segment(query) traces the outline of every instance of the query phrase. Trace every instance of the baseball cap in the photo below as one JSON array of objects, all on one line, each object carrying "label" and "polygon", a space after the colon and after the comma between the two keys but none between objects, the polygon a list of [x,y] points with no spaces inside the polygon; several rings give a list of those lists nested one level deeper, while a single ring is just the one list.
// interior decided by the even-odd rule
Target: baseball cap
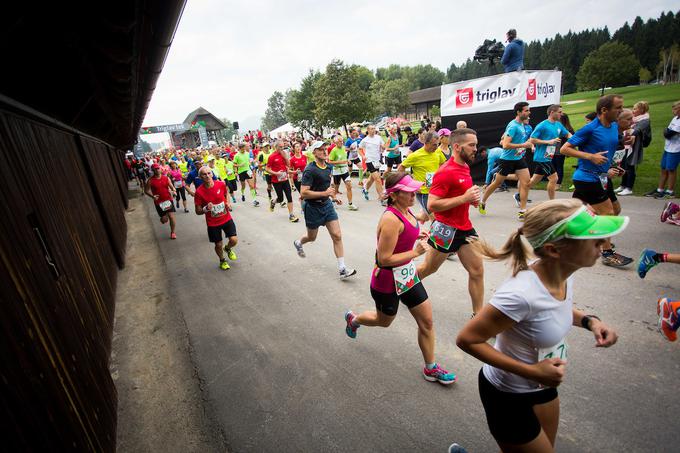
[{"label": "baseball cap", "polygon": [[210,155],[207,159],[208,163],[209,161],[213,161],[215,160],[215,156],[214,155]]},{"label": "baseball cap", "polygon": [[321,147],[325,144],[323,141],[315,141],[309,146],[310,151],[313,151]]},{"label": "baseball cap", "polygon": [[385,190],[386,194],[397,192],[397,191],[412,192],[419,190],[424,183],[413,179],[408,175],[406,175],[400,179],[398,183],[391,187]]},{"label": "baseball cap", "polygon": [[450,136],[451,132],[449,129],[445,128],[440,128],[438,132],[439,137],[444,136]]},{"label": "baseball cap", "polygon": [[268,142],[264,142],[262,145],[262,147],[269,146],[270,146],[270,143]]},{"label": "baseball cap", "polygon": [[629,222],[629,217],[625,216],[605,216],[597,215],[589,211],[586,206],[582,206],[577,211],[538,234],[527,238],[528,241],[534,249],[538,249],[548,242],[554,242],[565,238],[572,239],[604,239],[621,233],[627,226]]},{"label": "baseball cap", "polygon": [[156,169],[160,169],[160,165],[157,163],[153,163],[151,167],[151,168],[155,170]]}]

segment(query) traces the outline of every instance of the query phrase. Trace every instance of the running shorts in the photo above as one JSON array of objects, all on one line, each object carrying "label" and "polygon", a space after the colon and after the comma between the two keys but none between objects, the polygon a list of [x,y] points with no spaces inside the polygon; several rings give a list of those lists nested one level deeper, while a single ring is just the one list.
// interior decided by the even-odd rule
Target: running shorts
[{"label": "running shorts", "polygon": [[264,178],[267,184],[270,185],[272,184],[272,179],[271,174],[264,174]]},{"label": "running shorts", "polygon": [[339,219],[331,200],[328,200],[320,203],[316,201],[304,201],[303,211],[305,218],[305,224],[308,229],[317,229],[321,226],[325,226],[326,223]]},{"label": "running shorts", "polygon": [[353,159],[350,160],[350,163],[359,167],[361,167],[361,160],[358,156],[357,158]]},{"label": "running shorts", "polygon": [[370,173],[378,172],[380,168],[380,164],[376,162],[366,162],[366,170]]},{"label": "running shorts", "polygon": [[386,156],[385,158],[385,162],[388,170],[392,170],[393,166],[398,165],[402,163],[402,159],[400,154],[399,156],[394,157],[390,157]]},{"label": "running shorts", "polygon": [[534,174],[549,176],[556,172],[556,170],[552,162],[553,161],[543,162],[539,162],[533,161],[533,170]]},{"label": "running shorts", "polygon": [[515,445],[525,444],[535,439],[541,433],[541,425],[533,410],[533,406],[547,403],[554,400],[559,396],[556,388],[548,388],[534,392],[520,393],[505,392],[497,389],[484,375],[481,369],[478,376],[478,384],[480,396],[486,415],[488,427],[492,435],[498,443],[505,443]]},{"label": "running shorts", "polygon": [[451,253],[456,252],[463,246],[469,244],[467,238],[471,237],[474,238],[478,238],[478,234],[476,232],[474,228],[469,230],[462,230],[456,229],[453,239],[448,250],[434,243],[434,242],[430,237],[428,240],[428,244],[432,247],[439,252],[444,253]]},{"label": "running shorts", "polygon": [[224,232],[224,237],[229,238],[235,236],[237,236],[235,224],[232,218],[222,225],[216,226],[208,226],[207,229],[208,233],[209,241],[213,243],[222,242],[222,232]]},{"label": "running shorts", "polygon": [[154,206],[159,216],[159,217],[163,217],[169,213],[172,212],[176,212],[174,204],[172,202],[174,200],[170,200],[171,202],[171,208],[165,211],[162,211],[158,205],[154,203]]},{"label": "running shorts", "polygon": [[238,174],[238,177],[239,181],[245,181],[253,178],[249,175],[248,171],[243,171]]},{"label": "running shorts", "polygon": [[[408,291],[400,295],[397,295],[396,291],[392,293],[385,293],[377,291],[372,288],[370,289],[371,295],[374,301],[377,310],[389,316],[396,316],[398,309],[400,300],[407,308],[412,309],[428,299],[427,293],[421,281],[419,282]],[[392,272],[388,268],[383,271]]]},{"label": "running shorts", "polygon": [[517,160],[510,160],[498,159],[497,164],[499,167],[499,173],[503,176],[507,176],[514,173],[519,170],[525,169],[529,168],[524,158],[521,158]]},{"label": "running shorts", "polygon": [[680,164],[680,152],[670,153],[664,150],[661,161],[661,169],[668,171],[675,171]]},{"label": "running shorts", "polygon": [[340,184],[341,181],[344,181],[349,177],[349,173],[348,172],[338,175],[333,175],[333,183],[336,185]]},{"label": "running shorts", "polygon": [[237,184],[237,180],[235,179],[231,179],[233,180],[226,180],[227,188],[228,186],[229,193],[233,194],[233,193],[237,192],[238,189]]},{"label": "running shorts", "polygon": [[585,203],[593,205],[605,202],[608,198],[612,203],[617,201],[616,193],[615,195],[612,182],[609,177],[607,180],[607,189],[603,188],[600,182],[587,182],[574,180],[573,182],[575,189],[573,193],[573,198],[579,199]]}]

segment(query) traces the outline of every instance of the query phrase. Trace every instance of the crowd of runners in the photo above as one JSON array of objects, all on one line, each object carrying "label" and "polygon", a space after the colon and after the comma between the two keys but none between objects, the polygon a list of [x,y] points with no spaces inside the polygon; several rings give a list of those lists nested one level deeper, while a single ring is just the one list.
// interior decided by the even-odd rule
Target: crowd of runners
[{"label": "crowd of runners", "polygon": [[[361,327],[390,327],[402,302],[415,320],[425,380],[451,385],[457,376],[436,360],[432,306],[423,282],[455,255],[467,274],[471,317],[457,337],[457,346],[485,363],[479,374],[479,390],[490,431],[502,451],[553,451],[559,419],[558,388],[565,374],[567,349],[565,338],[572,325],[590,331],[598,348],[615,345],[618,334],[597,316],[573,308],[573,273],[601,261],[605,266],[628,267],[634,260],[617,252],[611,238],[624,230],[630,219],[624,216],[616,194],[631,189],[629,157],[649,144],[645,132],[635,128],[635,118],[646,113],[646,103],[636,103],[633,111],[624,109],[623,96],[609,95],[600,98],[586,125],[575,132],[558,104],[547,107],[547,119],[532,127],[530,105],[519,102],[496,147],[479,147],[476,132],[461,121],[454,130],[425,123],[419,132],[389,124],[383,134],[374,127],[352,129],[347,137],[339,132],[329,140],[286,135],[270,143],[262,135],[210,150],[181,150],[129,160],[130,178],[134,177],[153,202],[162,224],[169,223],[170,239],[176,239],[176,211],[181,207],[188,214],[187,195],[192,196],[195,214],[205,216],[208,236],[224,271],[236,260],[237,231],[232,214],[235,203],[259,209],[258,197],[267,196],[269,211],[283,210],[292,224],[304,219],[305,229],[298,238],[290,238],[294,252],[304,259],[306,247],[316,240],[320,227],[325,227],[331,237],[340,280],[355,277],[370,280],[370,294],[375,303],[375,310],[345,313],[346,336],[356,340]],[[371,276],[360,276],[346,263],[337,207],[347,202],[348,211],[357,211],[355,180],[362,196],[386,207],[377,221],[375,263]],[[470,205],[486,216],[495,190],[507,190],[507,181],[516,181],[517,227],[508,227],[509,239],[499,251],[478,236],[469,216]],[[664,133],[665,145],[660,184],[651,196],[672,198],[680,151],[680,102],[673,105],[673,119]],[[513,270],[488,303],[484,304],[484,258],[510,261]],[[680,321],[680,302],[665,297],[657,302],[660,332],[669,340],[675,342]],[[636,265],[640,279],[659,263],[680,263],[680,254],[644,249]],[[572,199],[554,197],[561,184],[565,156],[577,158]],[[474,185],[469,168],[484,153],[488,161],[486,185]],[[529,208],[531,188],[546,178],[549,200]],[[661,214],[661,222],[680,226],[680,206],[668,200]],[[613,180],[623,177],[621,187],[615,190]],[[453,444],[450,451],[465,451]]]}]

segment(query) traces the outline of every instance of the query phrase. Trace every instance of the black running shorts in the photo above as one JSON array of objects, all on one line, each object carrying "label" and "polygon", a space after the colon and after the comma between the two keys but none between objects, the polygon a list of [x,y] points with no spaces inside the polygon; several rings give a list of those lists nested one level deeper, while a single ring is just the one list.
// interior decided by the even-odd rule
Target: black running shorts
[{"label": "black running shorts", "polygon": [[608,177],[607,182],[607,189],[603,188],[600,182],[587,182],[574,180],[573,182],[575,189],[573,193],[573,198],[579,199],[585,203],[593,205],[605,202],[608,198],[612,203],[617,201],[616,193],[615,195],[612,182]]},{"label": "black running shorts", "polygon": [[[382,293],[370,288],[371,295],[374,300],[377,310],[389,316],[395,316],[397,313],[400,301],[410,309],[411,309],[419,305],[428,299],[427,293],[421,281],[419,282],[408,291],[400,295],[397,295],[396,291],[392,293]],[[381,269],[381,271],[392,272],[390,269]]]},{"label": "black running shorts", "polygon": [[529,168],[524,158],[521,158],[517,160],[513,160],[497,159],[496,164],[499,168],[498,173],[503,176],[507,176],[514,173],[519,170],[525,169]]}]

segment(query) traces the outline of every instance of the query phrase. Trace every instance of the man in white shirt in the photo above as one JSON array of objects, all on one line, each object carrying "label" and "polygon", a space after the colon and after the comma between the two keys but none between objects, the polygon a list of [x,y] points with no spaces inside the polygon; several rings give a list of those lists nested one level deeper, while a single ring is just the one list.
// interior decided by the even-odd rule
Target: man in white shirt
[{"label": "man in white shirt", "polygon": [[376,134],[376,129],[374,125],[369,125],[367,129],[368,135],[359,143],[359,149],[363,151],[366,161],[366,170],[369,174],[369,182],[362,190],[365,199],[369,200],[368,191],[372,183],[375,183],[375,187],[378,195],[378,199],[381,199],[383,194],[383,186],[380,173],[381,159],[382,152],[385,148],[385,144],[380,136]]}]

